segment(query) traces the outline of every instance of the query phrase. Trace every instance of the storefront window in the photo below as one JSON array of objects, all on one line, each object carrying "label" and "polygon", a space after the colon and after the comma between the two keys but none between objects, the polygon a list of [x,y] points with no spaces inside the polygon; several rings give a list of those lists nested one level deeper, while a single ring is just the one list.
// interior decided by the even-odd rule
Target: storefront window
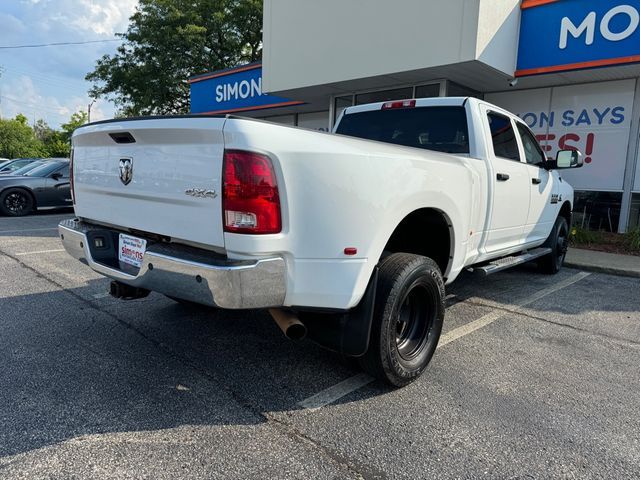
[{"label": "storefront window", "polygon": [[298,114],[298,126],[300,127],[322,131],[329,131],[329,113],[326,111],[322,112],[304,113]]},{"label": "storefront window", "polygon": [[573,225],[590,230],[599,230],[611,232],[617,232],[620,215],[622,193],[616,192],[596,192],[576,191],[575,196],[573,212]]},{"label": "storefront window", "polygon": [[432,84],[424,85],[416,87],[415,92],[415,98],[423,98],[438,97],[440,93],[440,83],[435,83],[437,84]]},{"label": "storefront window", "polygon": [[395,100],[408,99],[413,97],[413,87],[402,88],[358,94],[357,93],[355,104],[358,105],[380,102]]},{"label": "storefront window", "polygon": [[461,85],[454,82],[448,82],[447,92],[447,96],[466,97],[473,97],[483,99],[484,95],[477,91],[466,87]]},{"label": "storefront window", "polygon": [[334,112],[334,123],[338,119],[343,110],[353,105],[353,95],[349,95],[347,96],[335,97]]}]

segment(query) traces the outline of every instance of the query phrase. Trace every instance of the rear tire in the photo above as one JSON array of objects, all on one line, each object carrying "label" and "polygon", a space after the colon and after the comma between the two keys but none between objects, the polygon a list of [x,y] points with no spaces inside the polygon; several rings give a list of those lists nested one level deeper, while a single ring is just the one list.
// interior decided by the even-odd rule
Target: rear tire
[{"label": "rear tire", "polygon": [[27,215],[33,211],[34,201],[30,193],[25,190],[18,188],[9,188],[0,194],[0,210],[4,215],[17,217]]},{"label": "rear tire", "polygon": [[360,365],[369,374],[393,386],[402,387],[412,382],[422,374],[434,354],[442,330],[445,308],[445,288],[441,272],[434,261],[424,256],[404,253],[393,253],[386,257],[380,265],[369,347],[365,355],[359,358]]},{"label": "rear tire", "polygon": [[568,223],[565,217],[559,216],[556,221],[552,230],[549,236],[542,247],[552,249],[551,253],[543,257],[538,260],[538,268],[542,273],[551,274],[555,274],[559,272],[564,262],[568,246],[569,236],[569,230]]}]

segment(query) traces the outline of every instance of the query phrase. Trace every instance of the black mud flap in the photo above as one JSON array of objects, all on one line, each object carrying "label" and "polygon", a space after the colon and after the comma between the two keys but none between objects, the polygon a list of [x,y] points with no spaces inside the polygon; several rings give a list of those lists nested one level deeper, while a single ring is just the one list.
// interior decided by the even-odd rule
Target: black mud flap
[{"label": "black mud flap", "polygon": [[347,356],[358,357],[364,355],[368,348],[375,302],[376,289],[378,276],[378,267],[376,266],[360,303],[350,311],[343,313],[322,313],[303,311],[298,312],[300,318],[307,328],[307,338],[323,347]]}]

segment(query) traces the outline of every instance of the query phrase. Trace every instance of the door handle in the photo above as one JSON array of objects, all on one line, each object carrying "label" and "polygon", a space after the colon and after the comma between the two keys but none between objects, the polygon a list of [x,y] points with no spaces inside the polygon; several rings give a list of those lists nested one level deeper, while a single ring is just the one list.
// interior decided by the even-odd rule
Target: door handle
[{"label": "door handle", "polygon": [[500,181],[505,181],[509,180],[510,176],[507,174],[501,173],[497,173],[497,180]]},{"label": "door handle", "polygon": [[532,184],[537,185],[541,183],[543,181],[540,179],[536,178],[532,178]]}]

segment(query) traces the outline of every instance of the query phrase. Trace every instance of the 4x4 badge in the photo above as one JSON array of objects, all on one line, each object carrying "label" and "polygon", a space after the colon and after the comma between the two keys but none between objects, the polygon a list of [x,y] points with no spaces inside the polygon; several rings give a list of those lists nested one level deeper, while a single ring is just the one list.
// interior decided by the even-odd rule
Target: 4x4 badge
[{"label": "4x4 badge", "polygon": [[125,185],[127,185],[131,182],[133,175],[133,158],[121,158],[119,162],[119,174],[121,182]]}]

